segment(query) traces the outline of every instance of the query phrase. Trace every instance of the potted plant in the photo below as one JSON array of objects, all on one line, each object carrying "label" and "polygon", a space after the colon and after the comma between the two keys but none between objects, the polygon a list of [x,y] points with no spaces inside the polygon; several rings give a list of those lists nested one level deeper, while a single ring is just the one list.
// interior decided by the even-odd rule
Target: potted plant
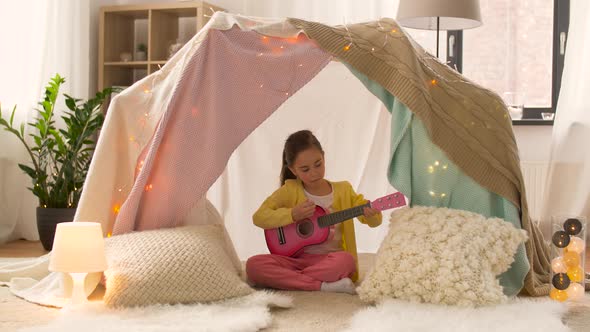
[{"label": "potted plant", "polygon": [[143,43],[139,43],[137,47],[137,50],[135,54],[135,61],[145,61],[147,58],[147,48],[145,44]]},{"label": "potted plant", "polygon": [[33,139],[29,143],[25,136],[25,123],[17,127],[13,124],[16,105],[9,119],[5,119],[0,112],[0,125],[5,130],[12,133],[21,141],[31,160],[30,165],[22,164],[17,165],[32,179],[32,184],[29,188],[38,199],[39,203],[37,210],[37,225],[41,241],[45,250],[51,250],[56,226],[59,222],[72,221],[74,216],[95,147],[95,138],[104,121],[104,116],[100,107],[113,91],[113,88],[106,88],[87,101],[76,99],[64,93],[65,103],[69,111],[65,111],[62,117],[65,124],[65,129],[57,129],[53,118],[60,87],[66,80],[57,73],[45,88],[44,98],[38,103],[37,116],[33,121],[27,124],[34,130],[29,134]]}]

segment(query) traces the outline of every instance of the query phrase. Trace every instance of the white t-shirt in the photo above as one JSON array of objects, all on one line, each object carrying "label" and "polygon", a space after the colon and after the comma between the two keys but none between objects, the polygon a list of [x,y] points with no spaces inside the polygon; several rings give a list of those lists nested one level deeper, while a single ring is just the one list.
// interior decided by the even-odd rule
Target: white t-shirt
[{"label": "white t-shirt", "polygon": [[[343,250],[342,243],[342,227],[341,223],[334,225],[330,226],[330,233],[326,241],[320,244],[315,245],[311,245],[304,248],[304,252],[310,254],[326,254],[330,252],[341,251]],[[333,189],[330,194],[322,196],[317,196],[311,194],[304,189],[305,196],[317,205],[320,206],[329,212],[333,212],[331,208],[333,201]]]}]

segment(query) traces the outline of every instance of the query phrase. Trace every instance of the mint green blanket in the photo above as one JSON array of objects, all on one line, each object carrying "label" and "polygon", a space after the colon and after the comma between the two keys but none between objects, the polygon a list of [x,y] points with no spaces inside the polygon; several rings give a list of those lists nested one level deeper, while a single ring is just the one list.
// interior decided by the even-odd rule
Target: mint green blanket
[{"label": "mint green blanket", "polygon": [[[521,224],[518,209],[511,202],[484,188],[467,176],[452,162],[446,157],[445,153],[431,142],[422,123],[406,106],[399,102],[384,88],[353,69],[349,68],[367,88],[382,101],[391,114],[391,158],[387,174],[390,184],[410,198],[411,205],[445,207],[470,211],[489,217],[500,217],[521,230]],[[508,270],[500,276],[500,282],[506,295],[510,296],[518,294],[524,285],[524,279],[530,268],[524,245],[520,245],[515,255],[515,261]]]}]

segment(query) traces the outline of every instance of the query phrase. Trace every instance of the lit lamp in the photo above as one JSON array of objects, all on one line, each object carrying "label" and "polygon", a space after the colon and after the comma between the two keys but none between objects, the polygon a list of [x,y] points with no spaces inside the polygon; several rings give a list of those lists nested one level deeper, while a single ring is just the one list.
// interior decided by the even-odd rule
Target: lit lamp
[{"label": "lit lamp", "polygon": [[59,272],[66,272],[70,274],[73,280],[73,286],[71,302],[73,305],[85,303],[87,300],[84,290],[84,281],[87,273],[104,271],[107,267],[106,257],[105,256],[103,235],[100,223],[92,222],[65,222],[57,224],[53,248],[50,259],[49,270]]},{"label": "lit lamp", "polygon": [[439,34],[440,30],[460,30],[474,28],[480,26],[482,22],[479,3],[479,0],[401,0],[399,6],[397,16],[397,20],[402,26],[410,28],[426,30],[436,30],[436,53],[437,59],[439,54]]}]

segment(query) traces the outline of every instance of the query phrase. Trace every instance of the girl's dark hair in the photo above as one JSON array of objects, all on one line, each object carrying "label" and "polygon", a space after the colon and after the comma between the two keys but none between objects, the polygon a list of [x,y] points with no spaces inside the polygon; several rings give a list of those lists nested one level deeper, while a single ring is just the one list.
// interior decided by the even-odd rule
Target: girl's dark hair
[{"label": "girl's dark hair", "polygon": [[285,142],[282,158],[282,167],[280,177],[281,186],[284,185],[287,179],[296,179],[296,177],[288,167],[292,166],[296,158],[299,153],[310,148],[315,147],[323,154],[324,152],[320,143],[310,130],[301,130],[290,135]]}]

